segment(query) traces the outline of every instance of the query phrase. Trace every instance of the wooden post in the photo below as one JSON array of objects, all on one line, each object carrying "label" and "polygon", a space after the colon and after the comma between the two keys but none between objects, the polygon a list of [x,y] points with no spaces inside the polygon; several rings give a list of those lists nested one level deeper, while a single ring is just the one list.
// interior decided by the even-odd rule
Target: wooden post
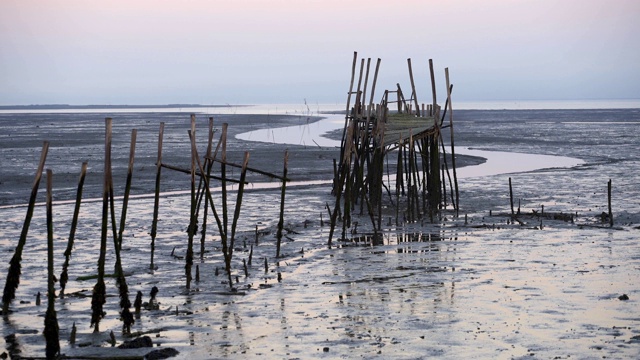
[{"label": "wooden post", "polygon": [[408,146],[408,155],[405,151],[405,156],[408,161],[407,184],[408,195],[407,198],[407,210],[410,223],[415,220],[414,207],[413,200],[414,202],[413,193],[413,185],[414,187],[413,178],[413,174],[415,170],[413,162],[413,145],[414,147],[412,130],[410,130]]},{"label": "wooden post", "polygon": [[55,358],[58,354],[60,350],[59,337],[59,330],[55,306],[55,294],[54,253],[53,225],[52,206],[52,171],[47,168],[47,190],[46,194],[47,232],[47,240],[48,286],[48,304],[44,324],[44,334],[46,341],[46,354],[47,358]]},{"label": "wooden post", "polygon": [[510,201],[511,215],[513,219],[515,217],[513,200],[512,181],[510,176],[509,178],[509,189]]},{"label": "wooden post", "polygon": [[[128,202],[130,191],[135,151],[136,136],[137,132],[134,128],[131,135],[130,153],[128,171],[127,177],[119,230],[116,236],[114,232],[114,246],[116,258],[115,271],[116,281],[119,291],[121,315],[120,318],[123,322],[123,333],[129,334],[131,326],[134,322],[133,316],[130,312],[131,303],[128,297],[128,287],[124,273],[120,254],[122,243],[122,236],[125,226]],[[113,182],[111,171],[111,165],[109,165],[109,173],[108,177],[109,187],[109,193],[111,208],[111,214],[114,230],[116,226],[115,219]]]},{"label": "wooden post", "polygon": [[[332,240],[339,211],[340,206],[340,202],[342,194],[342,190],[345,180],[347,174],[341,166],[339,171],[338,178],[335,195],[336,197],[336,205],[333,212],[330,212],[331,221],[330,222],[330,229],[328,239],[328,247],[331,248],[332,244]],[[349,159],[351,155],[350,152],[352,151],[351,146],[352,142],[350,141],[344,143],[344,150],[342,155],[341,164],[346,163]],[[346,138],[351,138],[353,134],[353,126],[347,126]],[[330,210],[329,209],[328,204],[326,209]]]},{"label": "wooden post", "polygon": [[609,179],[608,184],[608,209],[609,221],[610,227],[613,227],[614,221],[613,222],[612,205],[612,181],[613,180]]},{"label": "wooden post", "polygon": [[396,172],[396,226],[399,222],[399,212],[401,189],[403,189],[403,160],[402,162],[403,143],[402,134],[400,134],[399,142],[397,151],[398,151],[397,165]]},{"label": "wooden post", "polygon": [[362,98],[362,93],[361,89],[364,69],[365,59],[364,61],[364,57],[361,61],[359,76],[357,89],[356,94],[356,100],[354,104],[354,118],[358,119],[359,118],[361,117],[362,109],[361,110]]},{"label": "wooden post", "polygon": [[94,327],[94,333],[99,332],[99,326],[100,320],[104,317],[103,306],[106,302],[106,290],[104,281],[105,273],[105,264],[107,240],[109,212],[109,198],[110,182],[109,182],[111,163],[111,148],[112,122],[112,118],[106,118],[105,121],[106,132],[105,137],[105,151],[103,189],[103,202],[100,250],[98,262],[98,275],[96,283],[93,289],[91,305],[92,309],[91,326]]},{"label": "wooden post", "polygon": [[[429,59],[429,64],[431,83],[432,89],[433,105],[432,103],[433,109],[433,113],[435,117],[435,114],[437,105],[436,88],[434,70],[433,63],[432,59]],[[436,124],[437,122],[438,118],[437,120],[436,118]]]},{"label": "wooden post", "polygon": [[60,278],[60,297],[64,299],[64,292],[68,278],[68,268],[74,243],[75,233],[77,226],[83,190],[83,185],[85,180],[88,163],[87,162],[83,162],[79,179],[74,210],[67,247],[64,254],[65,256],[65,260]]},{"label": "wooden post", "polygon": [[249,158],[250,157],[249,152],[245,152],[244,157],[240,178],[240,182],[237,194],[237,198],[236,200],[233,221],[232,219],[231,235],[229,251],[230,253],[229,257],[231,258],[234,248],[236,227],[240,214],[242,202],[244,187]]},{"label": "wooden post", "polygon": [[447,207],[447,202],[446,185],[446,181],[443,179],[446,179],[445,174],[445,164],[441,164],[441,176],[443,180],[442,183],[442,193],[443,205],[443,209],[446,209]]},{"label": "wooden post", "polygon": [[127,176],[126,180],[125,191],[123,199],[122,209],[121,216],[120,225],[118,235],[118,241],[117,246],[120,251],[122,244],[122,237],[125,226],[126,215],[132,180],[132,176],[134,163],[137,131],[134,128],[131,133],[131,138],[129,159]]},{"label": "wooden post", "polygon": [[[207,149],[205,160],[205,167],[207,172],[207,176],[210,176],[211,168],[212,170],[213,160],[208,160],[211,156],[214,131],[214,124],[213,117],[209,117],[209,133]],[[205,199],[204,206],[203,223],[201,229],[201,236],[200,253],[201,259],[204,258],[205,248],[205,243],[207,223],[208,211],[209,206],[207,201]],[[204,197],[205,190],[202,193],[202,197]],[[200,180],[204,181],[203,179]]]},{"label": "wooden post", "polygon": [[[222,151],[221,156],[222,161],[221,164],[221,177],[222,211],[222,215],[223,227],[225,235],[228,235],[228,216],[227,205],[226,166],[227,158],[226,151],[227,137],[228,123],[224,123],[223,125],[220,143],[222,144],[221,147]],[[230,271],[230,267],[226,270]]]},{"label": "wooden post", "polygon": [[[366,94],[370,69],[371,58],[368,58],[367,61],[365,79],[360,104],[365,104],[366,98]],[[362,105],[363,109],[363,114],[365,111],[368,115],[368,112],[366,106],[367,105]]]},{"label": "wooden post", "polygon": [[[219,233],[220,233],[223,250],[223,255],[225,262],[225,267],[230,267],[231,255],[228,251],[227,236],[221,220],[216,210],[210,190],[209,178],[203,176],[205,193],[218,227]],[[204,169],[201,163],[197,151],[197,147],[193,150],[195,153],[195,157],[197,164],[200,173],[204,173]],[[229,270],[227,273],[229,281],[229,286],[233,288],[231,276]],[[218,271],[216,267],[216,276],[218,275]],[[224,125],[223,127],[223,132],[226,130]]]},{"label": "wooden post", "polygon": [[[373,104],[376,84],[381,60],[379,57],[377,60],[375,71],[374,74],[373,84],[372,82],[372,88],[370,96],[370,102],[369,100],[370,107],[374,106]],[[371,108],[369,110],[369,116],[371,112]]]},{"label": "wooden post", "polygon": [[[197,226],[196,209],[197,201],[196,197],[195,180],[196,156],[195,151],[196,147],[195,140],[195,116],[191,115],[191,130],[188,131],[191,146],[190,177],[191,192],[190,195],[190,213],[188,231],[188,241],[185,259],[185,266],[186,288],[190,290],[190,286],[192,278],[191,272],[193,263],[193,241]],[[205,177],[201,177],[202,180]]]},{"label": "wooden post", "polygon": [[397,83],[397,91],[396,89],[397,97],[397,112],[399,113],[403,113],[403,109],[404,99],[401,88],[399,83]]},{"label": "wooden post", "polygon": [[420,110],[415,87],[412,69],[411,63],[411,59],[409,57],[407,60],[408,64],[410,79],[412,90],[412,97],[414,100],[415,107],[417,116],[420,117]]},{"label": "wooden post", "polygon": [[22,253],[26,240],[37,196],[37,193],[48,151],[49,143],[45,141],[43,144],[40,160],[36,173],[25,218],[17,247],[11,260],[9,270],[5,284],[2,300],[3,300],[3,315],[8,315],[8,309],[11,302],[15,297],[15,292],[20,283],[21,265]]},{"label": "wooden post", "polygon": [[[339,168],[343,167],[342,166],[343,152],[344,150],[350,113],[350,103],[351,97],[353,90],[357,60],[357,52],[354,51],[353,61],[352,66],[351,77],[349,89],[347,97],[347,101],[345,115],[345,120],[342,137],[341,146],[341,150]],[[333,190],[336,191],[342,191],[340,190]]]},{"label": "wooden post", "polygon": [[[281,254],[280,255],[282,233],[284,220],[285,193],[286,189],[286,180],[282,181],[280,208],[279,219],[277,230],[277,241],[276,254],[276,258],[279,258]],[[285,152],[284,159],[283,178],[286,179],[288,170],[287,166],[288,162],[288,148]]]},{"label": "wooden post", "polygon": [[151,238],[151,254],[150,269],[154,271],[154,260],[155,240],[157,232],[157,228],[159,205],[160,181],[161,177],[162,161],[162,148],[164,127],[165,123],[161,121],[160,125],[158,145],[158,153],[156,165],[157,167],[155,183],[155,191],[154,202],[153,217],[152,226],[150,234]]},{"label": "wooden post", "polygon": [[451,139],[450,139],[453,174],[455,190],[455,201],[456,217],[459,216],[459,190],[457,178],[456,161],[454,143],[454,136],[453,115],[453,111],[451,97],[451,87],[449,79],[449,73],[448,68],[445,68],[445,72],[447,91],[447,99],[449,106],[450,131]]}]

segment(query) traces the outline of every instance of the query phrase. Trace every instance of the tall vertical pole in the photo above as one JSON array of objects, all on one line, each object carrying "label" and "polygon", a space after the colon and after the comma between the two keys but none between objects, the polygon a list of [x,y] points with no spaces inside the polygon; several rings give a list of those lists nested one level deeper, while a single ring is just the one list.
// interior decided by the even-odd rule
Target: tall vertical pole
[{"label": "tall vertical pole", "polygon": [[407,59],[409,72],[411,85],[412,89],[412,97],[414,100],[415,107],[417,116],[420,117],[420,110],[415,87],[411,63],[411,59],[409,58]]},{"label": "tall vertical pole", "polygon": [[282,233],[284,220],[284,216],[285,196],[287,177],[288,167],[288,148],[285,152],[284,159],[283,177],[282,181],[281,196],[280,210],[279,219],[277,230],[277,241],[276,258],[280,258],[280,253]]},{"label": "tall vertical pole", "polygon": [[48,304],[45,316],[45,323],[44,334],[46,341],[46,354],[47,358],[55,358],[58,354],[60,350],[59,337],[59,329],[55,307],[55,286],[54,263],[54,250],[52,204],[52,171],[47,168],[47,190],[46,194],[47,232],[47,240],[48,288]]},{"label": "tall vertical pole", "polygon": [[447,101],[449,105],[450,133],[451,137],[450,139],[453,174],[454,179],[455,193],[455,200],[456,216],[459,216],[459,191],[457,177],[456,162],[454,142],[453,111],[451,97],[451,88],[448,68],[445,68],[445,72],[447,91]]},{"label": "tall vertical pole", "polygon": [[3,305],[2,311],[3,315],[8,314],[8,309],[11,302],[15,297],[15,292],[20,282],[22,253],[26,240],[35,205],[38,190],[49,147],[49,143],[44,141],[39,164],[36,173],[25,218],[23,225],[21,234],[14,254],[10,262],[10,266],[2,297]]},{"label": "tall vertical pole", "polygon": [[154,259],[155,241],[157,233],[157,227],[159,207],[159,200],[160,184],[162,165],[162,148],[164,128],[165,123],[161,121],[160,126],[158,144],[158,152],[156,164],[157,168],[156,170],[155,189],[154,203],[153,216],[152,226],[150,234],[151,238],[151,254],[150,269],[154,271]]}]

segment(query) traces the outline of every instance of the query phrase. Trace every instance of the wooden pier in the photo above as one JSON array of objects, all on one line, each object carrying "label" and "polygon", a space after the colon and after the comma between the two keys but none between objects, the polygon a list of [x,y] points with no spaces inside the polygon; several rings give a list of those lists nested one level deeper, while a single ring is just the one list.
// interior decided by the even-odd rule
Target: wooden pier
[{"label": "wooden pier", "polygon": [[[411,86],[410,97],[406,98],[399,83],[394,90],[385,90],[379,103],[374,103],[375,90],[380,63],[378,58],[370,91],[368,87],[371,59],[361,59],[357,87],[354,89],[358,53],[354,53],[350,86],[347,98],[346,112],[339,161],[335,167],[333,192],[336,198],[334,210],[329,210],[331,218],[330,246],[338,219],[342,220],[342,239],[346,239],[346,230],[351,227],[351,214],[359,205],[361,215],[366,210],[371,220],[375,239],[381,230],[383,214],[395,218],[395,224],[420,220],[427,215],[431,223],[447,206],[447,178],[450,190],[452,208],[457,212],[459,203],[453,135],[453,121],[450,98],[452,87],[449,83],[448,70],[444,70],[447,81],[447,100],[443,109],[437,102],[433,62],[429,59],[429,68],[431,76],[432,103],[420,105],[415,88],[411,59],[407,61]],[[452,179],[442,135],[442,128],[449,128],[451,135],[451,161]],[[443,125],[448,110],[449,124]],[[369,102],[365,101],[369,90]]]}]

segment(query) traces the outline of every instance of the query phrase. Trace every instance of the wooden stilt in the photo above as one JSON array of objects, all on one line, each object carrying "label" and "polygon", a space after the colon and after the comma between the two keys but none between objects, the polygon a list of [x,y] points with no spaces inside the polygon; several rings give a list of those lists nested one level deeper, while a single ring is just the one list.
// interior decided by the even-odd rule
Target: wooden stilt
[{"label": "wooden stilt", "polygon": [[[277,239],[276,254],[276,258],[280,258],[281,253],[280,252],[281,246],[281,242],[284,219],[285,191],[286,193],[286,181],[283,179],[281,189],[281,197],[280,206],[279,221],[277,227]],[[288,150],[285,151],[284,159],[283,178],[287,178],[288,167],[287,169],[288,159]]]},{"label": "wooden stilt", "polygon": [[449,126],[451,138],[450,139],[452,164],[453,174],[455,189],[455,202],[456,216],[459,216],[459,190],[457,177],[456,162],[454,142],[453,111],[451,97],[451,86],[449,78],[449,73],[448,68],[445,68],[445,72],[447,91],[447,98],[449,106],[449,112],[450,126]]},{"label": "wooden stilt", "polygon": [[118,233],[118,250],[120,250],[122,245],[122,237],[125,227],[125,223],[127,212],[128,202],[131,188],[133,169],[134,163],[136,142],[137,134],[137,130],[133,129],[131,133],[130,153],[129,158],[128,169],[125,188],[125,192],[123,198],[121,217],[119,230]]},{"label": "wooden stilt", "polygon": [[240,214],[243,196],[244,189],[244,185],[246,177],[247,167],[249,159],[249,152],[245,152],[244,157],[243,164],[240,177],[240,182],[237,194],[233,219],[232,221],[230,242],[229,253],[230,253],[229,257],[233,256],[233,250],[235,246],[235,235],[237,224]]},{"label": "wooden stilt", "polygon": [[84,161],[81,168],[80,176],[77,189],[75,206],[71,224],[67,247],[64,254],[65,256],[65,260],[60,278],[60,297],[64,299],[64,292],[68,279],[68,268],[74,244],[75,234],[78,222],[79,214],[82,198],[83,189],[88,163]]},{"label": "wooden stilt", "polygon": [[411,59],[409,57],[407,60],[408,64],[410,80],[412,89],[412,98],[414,101],[416,113],[417,116],[420,117],[420,110],[415,87],[411,63]]},{"label": "wooden stilt", "polygon": [[[342,162],[348,126],[350,114],[350,103],[351,97],[353,90],[357,60],[357,52],[354,51],[350,83],[349,90],[347,94],[347,101],[345,113],[345,120],[342,137],[341,145],[340,162],[338,168],[342,168]],[[334,192],[341,191],[334,188]]]},{"label": "wooden stilt", "polygon": [[156,164],[157,170],[156,168],[155,191],[154,202],[153,217],[152,226],[150,234],[151,238],[151,251],[150,270],[154,271],[154,261],[155,241],[157,233],[157,228],[159,205],[160,181],[161,177],[162,163],[162,147],[164,128],[164,122],[160,122],[160,126],[158,144],[158,154]]},{"label": "wooden stilt", "polygon": [[92,309],[91,325],[94,329],[94,333],[99,332],[99,324],[104,315],[103,306],[106,302],[106,289],[104,281],[105,275],[105,264],[107,240],[109,212],[109,196],[110,184],[109,180],[111,172],[111,148],[112,122],[112,118],[105,118],[105,125],[106,129],[105,134],[105,154],[104,167],[102,224],[99,258],[98,261],[98,274],[97,281],[93,289],[92,299],[91,303]]},{"label": "wooden stilt", "polygon": [[20,237],[15,251],[10,263],[9,271],[6,280],[2,299],[3,303],[2,313],[6,316],[8,313],[10,304],[15,297],[15,292],[18,287],[20,282],[22,253],[24,248],[35,205],[37,194],[49,147],[49,143],[44,141],[39,163],[32,188],[28,206]]},{"label": "wooden stilt", "polygon": [[609,179],[608,184],[608,214],[610,227],[613,227],[614,223],[612,211],[612,181],[613,180]]},{"label": "wooden stilt", "polygon": [[44,334],[46,341],[46,355],[48,359],[54,358],[58,355],[60,350],[59,337],[59,330],[55,305],[55,286],[54,263],[54,249],[53,228],[52,195],[52,171],[48,168],[46,172],[47,176],[46,206],[47,220],[47,239],[48,287],[47,294],[48,304],[44,324]]},{"label": "wooden stilt", "polygon": [[513,200],[512,181],[510,176],[509,178],[509,189],[510,203],[511,215],[513,219],[515,216]]}]

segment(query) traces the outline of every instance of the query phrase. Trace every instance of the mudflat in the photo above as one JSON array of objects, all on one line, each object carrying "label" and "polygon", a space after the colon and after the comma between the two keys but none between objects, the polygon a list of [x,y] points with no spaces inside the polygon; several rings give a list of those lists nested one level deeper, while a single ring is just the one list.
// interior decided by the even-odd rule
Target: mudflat
[{"label": "mudflat", "polygon": [[[637,158],[639,111],[631,109],[613,110],[456,111],[455,129],[456,145],[478,149],[576,157],[585,163],[574,168],[543,168],[528,172],[466,178],[460,181],[460,216],[449,207],[432,223],[426,218],[413,223],[395,223],[393,205],[384,208],[383,245],[373,246],[366,240],[371,228],[368,216],[355,211],[357,225],[329,249],[326,204],[334,208],[329,186],[339,148],[235,140],[234,135],[261,128],[306,125],[317,117],[260,115],[213,115],[217,141],[222,123],[229,123],[228,161],[240,164],[245,150],[250,152],[250,166],[280,174],[285,150],[289,149],[289,177],[295,181],[327,180],[323,183],[287,188],[282,258],[275,258],[275,236],[280,202],[280,188],[262,189],[249,185],[243,197],[233,264],[233,285],[225,280],[219,233],[210,217],[204,240],[204,252],[200,252],[201,231],[196,235],[196,262],[201,279],[186,289],[184,269],[190,204],[189,175],[164,169],[154,270],[149,270],[151,221],[159,122],[165,122],[163,162],[185,168],[190,167],[189,116],[183,113],[113,113],[113,172],[116,197],[122,195],[128,163],[130,130],[138,129],[132,195],[127,216],[122,255],[132,302],[138,290],[148,302],[151,288],[157,286],[159,307],[141,310],[132,331],[150,335],[156,346],[176,348],[181,358],[242,358],[246,357],[311,358],[359,357],[370,358],[531,358],[633,358],[640,354],[640,305],[638,241],[640,217],[640,163]],[[99,247],[101,202],[88,200],[101,197],[105,113],[65,114],[0,114],[0,264],[8,264],[20,233],[33,180],[43,140],[51,143],[46,168],[53,169],[56,270],[63,262],[81,163],[88,160],[89,168],[65,297],[56,299],[62,349],[65,355],[113,357],[147,353],[113,348],[107,341],[112,330],[118,344],[129,339],[122,334],[115,280],[107,279],[106,315],[97,334],[90,327],[92,289]],[[22,280],[10,311],[1,325],[5,349],[13,356],[44,356],[43,306],[36,305],[36,293],[46,294],[46,231],[44,206],[36,209],[23,255]],[[208,116],[198,114],[196,136],[200,155],[206,150]],[[600,217],[607,209],[607,180],[612,179],[613,228]],[[516,223],[510,216],[509,177],[520,214]],[[68,342],[73,322],[79,327],[75,345]],[[481,163],[482,159],[461,157],[457,165]],[[248,179],[252,184],[272,180],[253,174]],[[115,262],[110,239],[107,269]],[[44,201],[43,185],[38,200]],[[230,192],[231,205],[237,194]]]}]

